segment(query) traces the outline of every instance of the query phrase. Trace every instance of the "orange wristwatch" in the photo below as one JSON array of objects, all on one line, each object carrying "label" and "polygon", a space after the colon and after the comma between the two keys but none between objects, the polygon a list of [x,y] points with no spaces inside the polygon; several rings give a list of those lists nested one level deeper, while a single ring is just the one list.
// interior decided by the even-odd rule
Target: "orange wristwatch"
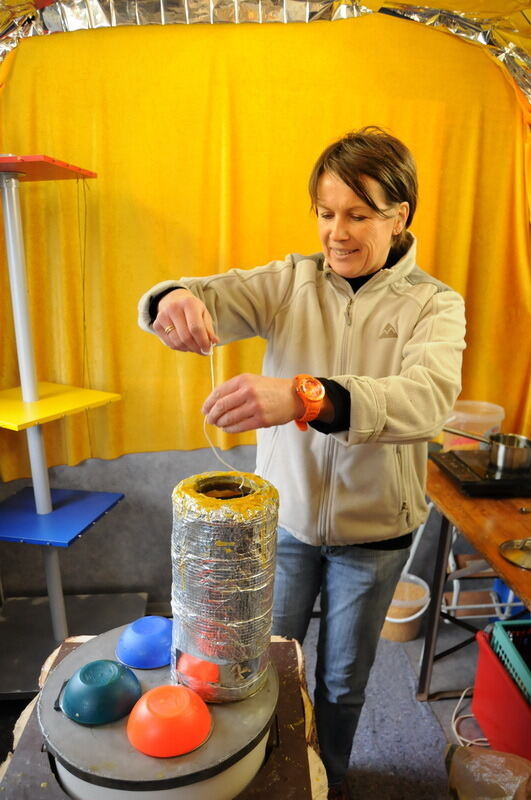
[{"label": "orange wristwatch", "polygon": [[305,409],[303,415],[299,418],[294,420],[300,430],[305,431],[308,427],[307,423],[317,418],[321,410],[325,394],[325,389],[322,383],[316,378],[307,374],[298,374],[293,381],[294,389],[303,402]]}]

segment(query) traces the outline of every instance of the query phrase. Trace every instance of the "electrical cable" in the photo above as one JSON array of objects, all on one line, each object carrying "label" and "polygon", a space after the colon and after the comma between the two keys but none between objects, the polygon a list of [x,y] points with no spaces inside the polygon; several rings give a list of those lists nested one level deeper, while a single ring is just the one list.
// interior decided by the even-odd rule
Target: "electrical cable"
[{"label": "electrical cable", "polygon": [[465,714],[458,716],[457,715],[467,693],[473,691],[473,687],[466,687],[462,693],[454,709],[451,720],[451,727],[458,744],[465,746],[469,746],[474,745],[482,747],[490,747],[487,737],[478,737],[474,739],[469,739],[461,735],[458,730],[458,727],[462,720],[469,718],[474,718],[474,714]]},{"label": "electrical cable", "polygon": [[[85,178],[76,179],[78,243],[82,302],[82,353],[81,357],[82,369],[82,388],[91,388],[90,362],[88,348],[86,292],[86,278],[87,224],[88,209],[87,198],[88,185]],[[90,415],[86,408],[84,412],[90,456],[94,455]],[[83,202],[83,208],[81,212],[80,189]]]},{"label": "electrical cable", "polygon": [[[226,467],[230,470],[239,474],[241,478],[240,491],[244,482],[244,478],[240,471],[223,459],[218,452],[207,431],[207,420],[205,415],[203,423],[203,431],[212,451],[217,459]],[[214,391],[215,387],[214,353],[215,349],[212,344],[209,352],[203,354],[209,357],[211,385],[211,391]]]}]

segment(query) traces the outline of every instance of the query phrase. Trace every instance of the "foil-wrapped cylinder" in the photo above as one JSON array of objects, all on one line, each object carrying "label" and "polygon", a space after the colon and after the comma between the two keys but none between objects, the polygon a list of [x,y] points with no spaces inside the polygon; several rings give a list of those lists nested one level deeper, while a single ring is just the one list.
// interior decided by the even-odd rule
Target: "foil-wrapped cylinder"
[{"label": "foil-wrapped cylinder", "polygon": [[229,702],[242,699],[259,690],[265,681],[269,658],[278,512],[278,492],[271,484],[254,474],[233,472],[211,472],[190,477],[180,482],[173,491],[172,570],[172,610],[173,616],[172,679],[195,690],[208,702]]}]

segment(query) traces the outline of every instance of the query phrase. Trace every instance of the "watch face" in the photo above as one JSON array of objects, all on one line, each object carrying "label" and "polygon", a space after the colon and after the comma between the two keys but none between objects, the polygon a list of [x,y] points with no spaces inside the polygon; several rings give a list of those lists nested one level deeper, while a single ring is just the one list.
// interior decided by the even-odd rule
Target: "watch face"
[{"label": "watch face", "polygon": [[315,378],[309,376],[301,379],[298,389],[311,401],[318,401],[322,400],[325,394],[325,390],[323,384]]}]

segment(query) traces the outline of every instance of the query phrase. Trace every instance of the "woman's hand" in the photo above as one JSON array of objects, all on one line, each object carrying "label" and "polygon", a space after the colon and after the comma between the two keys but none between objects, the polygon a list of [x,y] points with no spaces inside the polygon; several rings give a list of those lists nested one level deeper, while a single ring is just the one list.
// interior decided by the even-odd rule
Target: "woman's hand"
[{"label": "woman's hand", "polygon": [[203,302],[196,297],[188,289],[177,289],[163,296],[158,305],[158,313],[153,325],[153,329],[162,342],[172,349],[206,355],[210,353],[212,345],[218,343],[219,339],[214,330],[212,318]]},{"label": "woman's hand", "polygon": [[268,377],[252,374],[241,374],[227,381],[212,392],[206,400],[202,409],[208,423],[219,427],[229,433],[235,433],[283,424],[301,416],[304,412],[304,405],[293,389],[293,380]]}]

